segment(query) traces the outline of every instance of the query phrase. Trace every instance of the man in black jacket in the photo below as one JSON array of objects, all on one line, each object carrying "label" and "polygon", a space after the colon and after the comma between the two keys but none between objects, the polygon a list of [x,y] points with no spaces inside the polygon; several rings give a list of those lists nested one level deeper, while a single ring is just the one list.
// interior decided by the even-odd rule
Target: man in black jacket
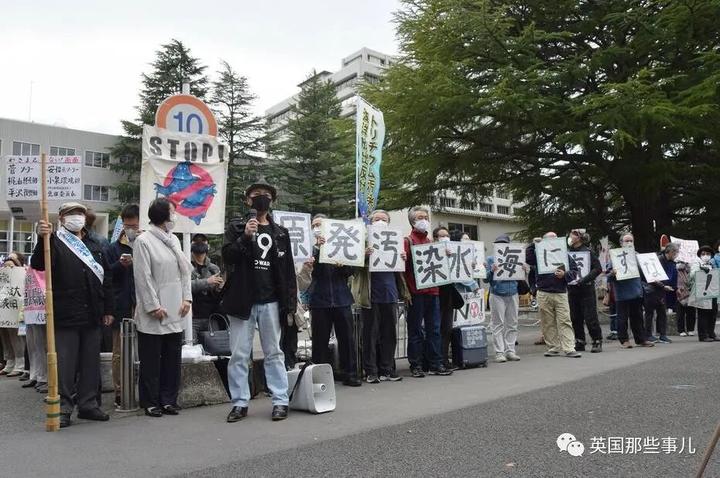
[{"label": "man in black jacket", "polygon": [[[110,417],[99,408],[97,398],[100,376],[100,351],[102,335],[101,324],[108,326],[113,323],[114,303],[111,274],[105,251],[89,238],[85,226],[86,207],[79,203],[65,203],[60,207],[59,214],[61,228],[53,234],[51,224],[40,220],[37,233],[40,238],[50,234],[55,330],[58,366],[58,383],[61,402],[60,428],[70,426],[74,404],[72,394],[77,391],[76,401],[79,409],[78,418],[106,422]],[[31,263],[35,270],[45,271],[45,264],[43,250],[43,241],[39,240],[33,252]]]},{"label": "man in black jacket", "polygon": [[283,352],[280,347],[281,328],[287,325],[288,314],[295,314],[297,302],[297,286],[289,234],[287,229],[273,222],[269,213],[270,205],[277,197],[276,189],[269,184],[255,183],[246,189],[246,202],[254,212],[244,218],[235,218],[230,221],[226,230],[222,256],[229,273],[228,281],[223,291],[222,307],[229,317],[232,356],[228,365],[228,381],[233,407],[227,418],[230,423],[238,421],[246,416],[250,397],[248,381],[248,363],[251,354],[256,323],[259,330],[264,359],[266,382],[271,393],[273,405],[272,421],[287,419],[288,411],[288,385]]},{"label": "man in black jacket", "polygon": [[591,353],[597,353],[602,351],[602,331],[599,323],[597,311],[597,301],[595,289],[595,279],[603,272],[597,255],[587,247],[586,243],[589,242],[589,236],[578,230],[573,230],[568,237],[568,252],[578,265],[578,270],[586,272],[584,276],[579,275],[576,280],[568,284],[568,297],[570,309],[570,314],[575,336],[575,351],[585,351],[586,339],[584,328],[586,325],[592,340]]}]

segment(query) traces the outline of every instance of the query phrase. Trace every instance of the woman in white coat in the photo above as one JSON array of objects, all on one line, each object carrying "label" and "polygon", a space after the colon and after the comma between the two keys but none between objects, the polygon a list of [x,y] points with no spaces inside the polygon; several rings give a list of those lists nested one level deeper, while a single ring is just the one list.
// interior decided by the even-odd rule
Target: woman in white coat
[{"label": "woman in white coat", "polygon": [[134,277],[137,303],[134,316],[138,332],[138,349],[140,361],[139,394],[140,404],[147,416],[178,415],[177,399],[180,383],[181,353],[184,319],[191,309],[191,264],[181,250],[179,240],[171,232],[175,224],[175,206],[164,197],[152,201],[148,211],[150,225],[147,231],[137,237],[133,247]]}]

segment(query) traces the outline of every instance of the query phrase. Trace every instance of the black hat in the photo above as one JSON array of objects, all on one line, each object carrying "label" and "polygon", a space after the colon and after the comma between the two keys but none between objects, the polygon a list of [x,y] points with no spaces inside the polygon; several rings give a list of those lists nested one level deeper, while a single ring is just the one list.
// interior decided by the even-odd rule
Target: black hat
[{"label": "black hat", "polygon": [[267,189],[271,192],[272,200],[275,200],[277,197],[277,191],[275,187],[262,180],[259,181],[254,183],[247,187],[245,191],[245,197],[247,198],[253,190],[261,188]]},{"label": "black hat", "polygon": [[699,258],[704,251],[712,256],[713,254],[713,250],[710,246],[704,245],[700,247],[697,252]]}]

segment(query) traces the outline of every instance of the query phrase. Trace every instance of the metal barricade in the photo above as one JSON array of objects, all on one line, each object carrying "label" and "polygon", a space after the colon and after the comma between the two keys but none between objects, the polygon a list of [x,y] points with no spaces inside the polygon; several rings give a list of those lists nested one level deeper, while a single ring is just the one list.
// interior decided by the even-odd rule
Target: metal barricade
[{"label": "metal barricade", "polygon": [[121,373],[120,394],[120,407],[117,411],[124,412],[132,412],[138,410],[138,405],[136,395],[136,340],[137,334],[135,321],[131,319],[126,318],[121,321],[120,340],[120,366]]}]

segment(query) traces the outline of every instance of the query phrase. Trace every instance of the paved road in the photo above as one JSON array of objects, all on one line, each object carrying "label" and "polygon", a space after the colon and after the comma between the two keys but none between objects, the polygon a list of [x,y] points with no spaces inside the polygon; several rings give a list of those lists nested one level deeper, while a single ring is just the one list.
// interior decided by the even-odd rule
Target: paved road
[{"label": "paved road", "polygon": [[[491,364],[490,368],[459,372],[451,377],[432,377],[351,389],[338,386],[338,410],[318,417],[298,412],[284,423],[269,422],[270,402],[265,399],[252,401],[249,419],[233,425],[224,424],[227,406],[184,410],[181,416],[151,420],[144,417],[116,417],[107,424],[81,422],[55,435],[42,432],[42,408],[8,380],[0,381],[0,400],[3,412],[0,433],[3,438],[1,476],[174,476],[189,472],[188,476],[407,476],[421,474],[428,476],[691,476],[718,419],[720,344],[699,344],[696,340],[679,338],[673,344],[652,349],[621,350],[612,342],[602,354],[585,354],[582,359],[543,358],[541,347],[523,346],[521,363]],[[630,437],[691,437],[697,454],[649,455],[589,455],[592,437]],[[556,449],[555,440],[562,432],[570,432],[586,445],[585,457],[573,457]],[[523,329],[522,343],[531,342],[537,330]],[[714,459],[709,476],[720,476],[720,461]],[[26,451],[49,446],[49,454],[34,453],[31,461]]]}]

